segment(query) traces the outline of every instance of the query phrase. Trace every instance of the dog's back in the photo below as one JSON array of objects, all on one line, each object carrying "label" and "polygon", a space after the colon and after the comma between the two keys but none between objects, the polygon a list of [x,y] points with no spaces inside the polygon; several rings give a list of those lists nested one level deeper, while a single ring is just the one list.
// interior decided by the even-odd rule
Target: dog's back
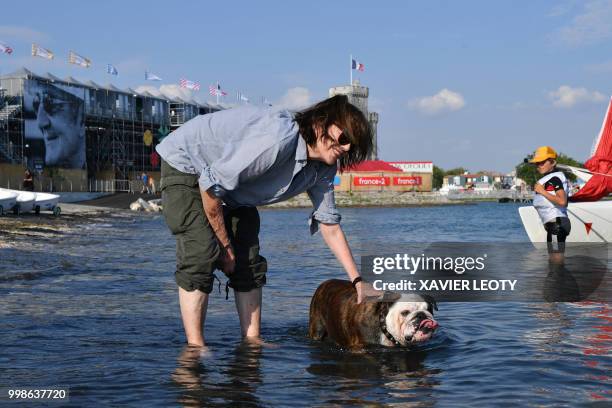
[{"label": "dog's back", "polygon": [[329,339],[344,347],[362,347],[366,342],[364,336],[368,335],[361,330],[369,325],[368,316],[374,315],[375,303],[365,303],[357,304],[357,293],[349,281],[334,279],[323,282],[317,289],[312,299],[310,307],[309,336],[313,339],[318,340]]}]

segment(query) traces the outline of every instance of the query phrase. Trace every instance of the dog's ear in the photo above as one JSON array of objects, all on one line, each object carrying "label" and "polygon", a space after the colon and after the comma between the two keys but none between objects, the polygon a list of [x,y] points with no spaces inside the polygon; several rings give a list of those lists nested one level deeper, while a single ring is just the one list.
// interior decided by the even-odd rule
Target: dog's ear
[{"label": "dog's ear", "polygon": [[389,291],[385,291],[380,299],[383,302],[394,303],[401,299],[401,294],[394,292]]},{"label": "dog's ear", "polygon": [[428,310],[432,315],[434,314],[434,310],[437,311],[438,311],[437,303],[434,298],[430,295],[423,295],[424,300],[427,302],[428,306]]}]

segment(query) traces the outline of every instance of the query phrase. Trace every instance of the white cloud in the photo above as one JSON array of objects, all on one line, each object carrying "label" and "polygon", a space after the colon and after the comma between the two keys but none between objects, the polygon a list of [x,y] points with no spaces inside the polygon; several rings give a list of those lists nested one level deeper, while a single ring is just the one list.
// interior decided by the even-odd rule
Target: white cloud
[{"label": "white cloud", "polygon": [[549,92],[548,96],[552,100],[555,107],[562,108],[570,108],[580,103],[597,102],[605,101],[606,97],[603,94],[597,91],[590,91],[585,88],[573,88],[567,85],[562,85],[555,91]]},{"label": "white cloud", "polygon": [[176,84],[163,84],[158,88],[154,86],[150,85],[146,85],[140,86],[135,89],[138,92],[148,92],[153,95],[158,97],[175,98],[179,97],[184,100],[189,101],[193,99],[193,95],[191,90],[183,88]]},{"label": "white cloud", "polygon": [[462,109],[465,105],[465,101],[462,95],[445,88],[432,96],[428,96],[411,100],[408,104],[409,108],[425,114],[432,115],[438,114],[451,111],[456,111]]},{"label": "white cloud", "polygon": [[[170,99],[178,97],[186,101],[194,101],[201,104],[210,103],[215,104],[217,101],[207,101],[199,92],[184,88],[182,88],[177,84],[163,84],[158,88],[151,85],[143,85],[135,88],[135,92],[148,92],[153,95],[159,97]],[[238,106],[234,103],[228,103],[220,100],[220,105],[227,108]],[[203,95],[208,95],[208,93]]]},{"label": "white cloud", "polygon": [[592,0],[585,3],[583,12],[575,16],[572,20],[570,24],[557,30],[553,35],[553,39],[565,45],[574,46],[578,46],[592,44],[612,38],[612,0]]},{"label": "white cloud", "polygon": [[287,91],[276,104],[277,105],[284,108],[294,110],[298,110],[306,107],[310,105],[311,97],[310,91],[306,88],[302,87],[295,87],[287,90]]},{"label": "white cloud", "polygon": [[14,26],[2,25],[0,28],[0,37],[6,40],[20,40],[28,42],[36,42],[49,41],[50,37],[46,34],[32,29],[24,26]]}]

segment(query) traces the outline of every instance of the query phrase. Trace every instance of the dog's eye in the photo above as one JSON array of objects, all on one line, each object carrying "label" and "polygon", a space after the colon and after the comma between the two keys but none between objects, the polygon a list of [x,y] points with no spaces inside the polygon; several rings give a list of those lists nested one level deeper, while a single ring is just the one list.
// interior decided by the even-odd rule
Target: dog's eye
[{"label": "dog's eye", "polygon": [[405,317],[409,315],[410,313],[410,311],[402,311],[401,314],[404,318]]}]

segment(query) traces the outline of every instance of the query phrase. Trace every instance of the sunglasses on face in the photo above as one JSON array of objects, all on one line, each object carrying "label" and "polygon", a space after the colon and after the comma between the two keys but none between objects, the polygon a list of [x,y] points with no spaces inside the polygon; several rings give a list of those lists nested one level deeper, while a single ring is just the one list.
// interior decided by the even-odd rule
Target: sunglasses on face
[{"label": "sunglasses on face", "polygon": [[344,146],[348,145],[352,143],[352,141],[348,135],[347,136],[346,131],[342,131],[337,140],[337,143],[342,146]]},{"label": "sunglasses on face", "polygon": [[346,130],[343,130],[340,134],[337,139],[335,139],[328,133],[327,132],[327,137],[333,141],[335,143],[339,145],[344,146],[351,144],[352,142],[351,138],[348,136]]},{"label": "sunglasses on face", "polygon": [[543,165],[549,161],[550,160],[547,160],[543,161],[535,163],[536,167],[539,167]]}]

